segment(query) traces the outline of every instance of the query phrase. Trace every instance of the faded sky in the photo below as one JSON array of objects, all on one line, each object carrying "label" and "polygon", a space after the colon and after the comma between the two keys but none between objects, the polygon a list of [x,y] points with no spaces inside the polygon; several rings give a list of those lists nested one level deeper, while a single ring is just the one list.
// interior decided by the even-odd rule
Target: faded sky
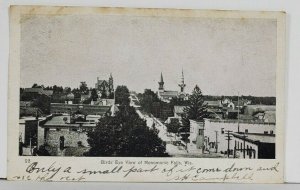
[{"label": "faded sky", "polygon": [[197,83],[204,94],[217,95],[236,95],[238,91],[242,95],[275,96],[276,52],[276,21],[268,19],[224,19],[153,17],[103,16],[99,15],[89,16],[70,15],[68,16],[36,16],[28,19],[22,24],[21,33],[21,87],[30,87],[34,83],[49,85],[58,85],[74,87],[78,87],[81,81],[86,81],[89,87],[94,87],[97,76],[101,79],[108,79],[109,73],[113,74],[115,86],[125,84],[131,90],[142,92],[146,87],[156,91],[158,87],[158,81],[162,71],[166,90],[179,90],[178,84],[182,67],[185,73],[186,91],[190,92]]}]

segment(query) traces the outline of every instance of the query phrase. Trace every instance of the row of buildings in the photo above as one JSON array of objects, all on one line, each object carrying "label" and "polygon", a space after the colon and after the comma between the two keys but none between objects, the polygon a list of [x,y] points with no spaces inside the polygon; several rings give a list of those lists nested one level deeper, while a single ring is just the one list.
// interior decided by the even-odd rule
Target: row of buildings
[{"label": "row of buildings", "polygon": [[[210,101],[204,101],[204,103],[207,107],[208,117],[201,123],[190,119],[190,127],[189,146],[192,149],[200,150],[204,152],[222,154],[232,158],[266,159],[270,159],[275,158],[276,122],[276,105],[253,105],[250,100],[238,98],[238,101],[233,101],[228,98],[218,100]],[[188,95],[184,90],[186,85],[184,81],[184,75],[182,71],[181,81],[178,85],[180,90],[178,91],[165,90],[162,73],[158,85],[159,83],[157,94],[160,99],[165,102],[169,102],[173,98],[181,98],[188,101]],[[165,122],[166,125],[174,119],[180,121],[184,113],[185,106],[175,106],[173,111],[174,115],[168,118]]]},{"label": "row of buildings", "polygon": [[[42,88],[25,88],[21,96],[31,97],[31,99],[27,99],[27,101],[20,101],[20,110],[19,131],[20,155],[35,155],[36,150],[41,148],[41,146],[45,149],[50,156],[83,156],[83,153],[89,149],[87,132],[94,129],[100,118],[107,114],[114,115],[118,110],[113,96],[114,92],[113,79],[111,74],[108,80],[101,80],[97,77],[95,88],[99,97],[94,100],[92,99],[89,104],[79,103],[79,104],[74,103],[75,96],[72,92],[68,93],[61,93],[62,99],[65,100],[61,103],[55,103],[51,102],[54,94],[52,90],[46,90]],[[46,96],[49,101],[49,113],[46,114],[33,103],[41,96]],[[90,90],[86,93],[82,93],[80,102],[82,102],[91,97],[91,92]]]},{"label": "row of buildings", "polygon": [[[270,159],[275,158],[276,124],[276,119],[275,106],[257,105],[248,105],[244,106],[245,110],[243,114],[240,114],[240,118],[234,119],[229,119],[220,117],[204,119],[204,122],[198,122],[190,119],[190,127],[189,146],[193,149],[199,150],[210,153],[218,153],[228,157],[235,158],[264,159]],[[174,116],[168,118],[165,122],[165,124],[170,123],[172,119],[181,122],[181,117],[185,106],[174,106]],[[252,114],[258,111],[260,111],[256,114]],[[242,118],[248,118],[246,119],[240,119]]]}]

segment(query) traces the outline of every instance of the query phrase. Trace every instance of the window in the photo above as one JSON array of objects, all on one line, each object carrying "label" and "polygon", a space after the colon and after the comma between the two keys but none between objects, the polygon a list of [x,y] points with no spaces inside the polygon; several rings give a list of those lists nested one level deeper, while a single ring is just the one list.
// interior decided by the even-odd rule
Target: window
[{"label": "window", "polygon": [[201,129],[199,129],[199,135],[203,135],[203,130]]},{"label": "window", "polygon": [[273,136],[274,133],[272,129],[270,132],[270,134],[272,134]]},{"label": "window", "polygon": [[249,146],[247,144],[247,155],[249,155]]}]

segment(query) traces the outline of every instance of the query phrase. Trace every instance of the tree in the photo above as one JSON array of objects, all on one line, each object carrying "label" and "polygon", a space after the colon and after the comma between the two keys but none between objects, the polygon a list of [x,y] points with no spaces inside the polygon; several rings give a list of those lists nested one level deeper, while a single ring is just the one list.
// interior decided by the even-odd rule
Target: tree
[{"label": "tree", "polygon": [[136,113],[134,108],[129,106],[122,106],[115,116],[106,115],[100,119],[94,131],[88,131],[88,142],[91,147],[87,155],[90,156],[112,156],[151,157],[155,157],[168,156],[165,152],[165,145],[161,139],[157,135],[153,129],[147,128],[146,121],[141,119]]},{"label": "tree", "polygon": [[36,83],[34,83],[32,87],[33,88],[44,88],[44,85],[39,85]]},{"label": "tree", "polygon": [[190,129],[190,122],[189,118],[185,115],[183,116],[182,117],[182,125],[179,129],[180,137],[181,135],[181,140],[185,142],[186,144],[186,149],[187,147],[187,143],[189,143]]},{"label": "tree", "polygon": [[170,123],[166,124],[167,130],[167,132],[172,133],[178,133],[181,126],[179,120],[177,119],[171,119]]},{"label": "tree", "polygon": [[82,94],[88,94],[89,89],[88,88],[86,82],[82,81],[84,82],[80,82],[80,86],[79,89]]},{"label": "tree", "polygon": [[143,94],[140,94],[139,96],[140,104],[143,110],[148,113],[152,113],[153,115],[153,111],[154,103],[157,103],[157,105],[160,101],[156,93],[154,92],[150,89],[145,89]]},{"label": "tree", "polygon": [[94,87],[91,92],[91,97],[93,101],[96,101],[98,99],[98,95],[96,90]]},{"label": "tree", "polygon": [[63,87],[61,86],[54,85],[53,88],[53,94],[61,94],[63,91]]},{"label": "tree", "polygon": [[190,104],[184,108],[184,112],[187,118],[190,119],[198,121],[203,121],[205,117],[206,118],[208,117],[207,108],[207,104],[204,103],[204,99],[201,91],[199,87],[196,85],[192,93],[189,97],[189,100]]},{"label": "tree", "polygon": [[64,90],[64,92],[66,95],[71,93],[71,88],[69,87],[65,87]]},{"label": "tree", "polygon": [[101,93],[101,98],[105,99],[106,97],[107,99],[107,90],[105,86],[104,86],[100,89]]},{"label": "tree", "polygon": [[40,95],[35,99],[33,101],[32,106],[35,107],[39,108],[44,114],[49,114],[50,112],[50,106],[51,100],[48,96],[44,95]]},{"label": "tree", "polygon": [[115,100],[116,104],[118,104],[124,106],[128,106],[130,102],[129,95],[130,97],[130,95],[129,91],[127,87],[122,85],[123,86],[117,86],[115,93]]}]

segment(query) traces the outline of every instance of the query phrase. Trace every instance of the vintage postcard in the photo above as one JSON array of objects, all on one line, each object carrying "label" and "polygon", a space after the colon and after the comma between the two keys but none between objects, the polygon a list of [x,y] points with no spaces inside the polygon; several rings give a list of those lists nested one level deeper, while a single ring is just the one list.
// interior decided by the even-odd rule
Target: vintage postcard
[{"label": "vintage postcard", "polygon": [[284,87],[285,71],[285,12],[208,11],[200,10],[113,8],[79,7],[12,6],[10,10],[10,36],[8,145],[8,180],[54,181],[107,181],[130,182],[216,182],[251,183],[282,183],[284,176],[284,121],[285,91]]}]

